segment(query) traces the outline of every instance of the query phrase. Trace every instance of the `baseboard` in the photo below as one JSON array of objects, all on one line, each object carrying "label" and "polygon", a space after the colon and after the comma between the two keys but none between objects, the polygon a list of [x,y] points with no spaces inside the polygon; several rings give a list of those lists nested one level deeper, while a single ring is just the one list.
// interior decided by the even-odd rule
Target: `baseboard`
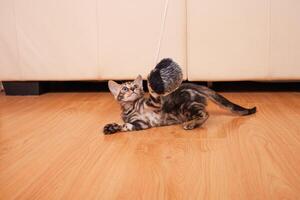
[{"label": "baseboard", "polygon": [[[55,92],[108,92],[107,80],[102,82],[96,81],[4,81],[3,84],[6,95],[39,95],[44,93]],[[199,85],[203,85],[208,86],[212,89],[219,92],[251,92],[270,91],[274,92],[291,91],[295,91],[300,92],[300,82],[265,82],[243,81],[238,81],[236,82],[233,81],[229,82],[191,82]],[[147,91],[147,84],[145,80],[143,83],[145,91]],[[125,81],[117,81],[121,83]]]},{"label": "baseboard", "polygon": [[245,81],[229,81],[225,82],[213,82],[212,86],[211,88],[216,91],[227,92],[266,92],[268,91],[273,92],[294,91],[300,91],[300,82],[265,82]]},{"label": "baseboard", "polygon": [[6,95],[39,95],[45,92],[43,89],[41,82],[37,81],[2,81],[4,89]]}]

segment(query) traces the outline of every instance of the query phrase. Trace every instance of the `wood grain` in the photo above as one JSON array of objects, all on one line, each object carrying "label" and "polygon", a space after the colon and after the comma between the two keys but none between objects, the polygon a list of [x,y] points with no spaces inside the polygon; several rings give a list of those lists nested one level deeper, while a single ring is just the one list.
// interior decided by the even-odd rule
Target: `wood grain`
[{"label": "wood grain", "polygon": [[289,93],[225,93],[224,95],[237,103],[250,107],[254,105],[258,106],[258,113],[252,116],[237,117],[209,103],[210,118],[203,127],[192,131],[185,131],[179,126],[155,128],[144,131],[104,136],[101,131],[106,123],[119,121],[119,107],[109,93],[72,93],[48,94],[36,97],[15,97],[0,95],[0,200],[15,199],[176,199],[300,199],[300,93]]}]

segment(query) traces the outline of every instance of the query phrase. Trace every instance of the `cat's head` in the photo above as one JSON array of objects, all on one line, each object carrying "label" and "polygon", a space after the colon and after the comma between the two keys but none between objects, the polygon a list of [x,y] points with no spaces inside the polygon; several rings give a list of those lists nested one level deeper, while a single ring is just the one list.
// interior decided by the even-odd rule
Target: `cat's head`
[{"label": "cat's head", "polygon": [[108,84],[110,92],[114,95],[115,99],[119,101],[120,102],[132,102],[144,96],[143,86],[143,82],[142,77],[140,74],[134,81],[130,82],[126,82],[122,84],[119,84],[114,81],[109,81]]}]

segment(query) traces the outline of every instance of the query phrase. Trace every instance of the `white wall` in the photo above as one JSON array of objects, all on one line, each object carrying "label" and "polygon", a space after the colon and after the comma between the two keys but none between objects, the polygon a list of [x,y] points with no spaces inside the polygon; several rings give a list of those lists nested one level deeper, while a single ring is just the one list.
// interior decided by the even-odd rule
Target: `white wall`
[{"label": "white wall", "polygon": [[271,79],[279,77],[282,79],[293,79],[300,80],[300,0],[272,0],[270,6],[271,13],[270,14],[271,19],[270,20],[270,75]]},{"label": "white wall", "polygon": [[300,80],[300,1],[296,0],[218,0],[211,1],[207,0],[188,0],[187,13],[187,25],[188,33],[187,37],[188,55],[188,76],[189,80],[205,80],[209,81],[234,80]]},{"label": "white wall", "polygon": [[[104,0],[98,0],[98,14],[99,52],[98,56],[99,60],[99,70],[100,78],[105,79],[122,79],[133,78],[139,73],[145,77],[154,66],[156,58],[156,54],[160,37],[161,26],[165,7],[165,0],[134,0],[128,1],[112,0],[108,1]],[[170,0],[168,7],[165,25],[165,29],[162,40],[159,58],[172,57],[185,69],[186,63],[186,34],[185,23],[186,19],[185,10],[185,2],[181,0]],[[186,69],[183,73],[186,74]]]},{"label": "white wall", "polygon": [[[139,74],[146,76],[150,69],[154,67],[154,62],[163,16],[165,1],[161,0],[135,0],[129,1],[113,0],[109,1],[99,0],[7,0],[0,0],[0,80],[78,80],[129,79],[135,78]],[[173,57],[184,69],[186,64],[185,7],[185,2],[180,0],[171,0],[168,9],[165,32],[162,41],[160,57]]]},{"label": "white wall", "polygon": [[[96,80],[119,79],[134,79],[139,73],[145,77],[154,66],[157,48],[166,0],[133,0],[129,1],[115,0],[0,0],[0,80]],[[209,81],[234,80],[300,80],[300,0],[169,0],[169,4],[159,58],[171,57],[183,67],[184,77],[193,80]]]}]

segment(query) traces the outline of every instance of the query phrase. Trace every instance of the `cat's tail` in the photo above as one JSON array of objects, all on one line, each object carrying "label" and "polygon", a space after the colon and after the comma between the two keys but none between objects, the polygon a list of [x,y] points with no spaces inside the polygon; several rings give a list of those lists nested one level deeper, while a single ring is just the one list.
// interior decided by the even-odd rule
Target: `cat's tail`
[{"label": "cat's tail", "polygon": [[248,115],[256,113],[256,107],[250,108],[251,109],[245,108],[230,101],[221,95],[214,91],[204,86],[198,86],[200,87],[198,91],[215,103],[221,107],[232,112],[233,113],[240,115]]}]

